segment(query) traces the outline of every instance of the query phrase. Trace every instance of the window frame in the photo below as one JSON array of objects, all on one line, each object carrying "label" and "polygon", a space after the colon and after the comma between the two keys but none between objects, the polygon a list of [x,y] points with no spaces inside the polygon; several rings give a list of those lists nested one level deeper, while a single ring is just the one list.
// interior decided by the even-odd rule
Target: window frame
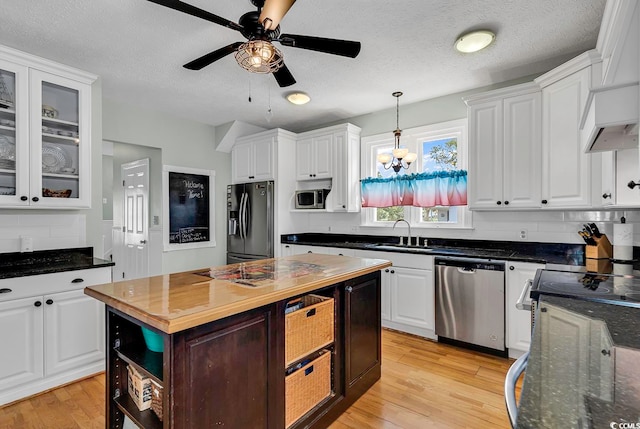
[{"label": "window frame", "polygon": [[[418,158],[409,170],[413,173],[422,169],[423,151],[423,142],[441,139],[456,135],[457,141],[457,169],[467,169],[468,161],[468,132],[467,119],[463,118],[404,130],[401,139],[401,145],[418,154]],[[361,178],[371,177],[377,173],[376,153],[379,148],[393,146],[394,142],[393,132],[362,137],[361,168]],[[472,216],[467,206],[457,206],[458,221],[454,223],[450,222],[428,222],[422,221],[422,207],[405,206],[405,218],[413,227],[426,228],[443,228],[452,229],[471,228]],[[361,208],[361,226],[368,227],[392,227],[394,222],[388,221],[375,221],[376,208]]]}]

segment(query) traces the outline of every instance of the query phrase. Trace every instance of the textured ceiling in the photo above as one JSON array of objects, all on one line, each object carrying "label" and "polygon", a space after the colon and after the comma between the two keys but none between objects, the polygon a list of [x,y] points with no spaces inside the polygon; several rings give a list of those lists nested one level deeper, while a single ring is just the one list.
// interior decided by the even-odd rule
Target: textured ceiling
[{"label": "textured ceiling", "polygon": [[[231,55],[199,71],[185,70],[182,65],[206,53],[233,42],[244,40],[239,32],[142,0],[3,0],[0,15],[0,43],[27,52],[101,75],[104,97],[169,113],[213,125],[238,120],[269,128],[280,127],[296,132],[338,120],[395,107],[394,90],[404,91],[401,105],[547,71],[579,53],[595,47],[605,0],[321,0],[299,0],[281,22],[281,32],[361,41],[361,55],[353,59],[277,45],[283,51],[286,63],[298,83],[288,88],[279,88],[272,76],[251,74],[240,68]],[[496,43],[481,53],[462,55],[452,48],[453,42],[463,31],[487,27],[497,33]],[[191,4],[236,22],[243,13],[254,9],[249,0],[189,0]],[[282,96],[293,90],[306,91],[313,101],[305,106],[292,106]],[[270,100],[273,115],[268,122],[266,114]]]}]

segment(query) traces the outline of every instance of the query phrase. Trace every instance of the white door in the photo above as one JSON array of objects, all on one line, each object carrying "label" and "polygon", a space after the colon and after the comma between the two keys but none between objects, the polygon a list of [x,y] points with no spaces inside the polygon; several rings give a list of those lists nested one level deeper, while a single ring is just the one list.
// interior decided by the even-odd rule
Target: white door
[{"label": "white door", "polygon": [[391,304],[391,321],[428,330],[435,330],[435,320],[433,276],[432,271],[400,267],[390,267],[391,277],[391,288],[390,292]]},{"label": "white door", "polygon": [[123,187],[123,240],[119,254],[122,260],[116,260],[116,268],[114,272],[114,280],[142,278],[148,276],[148,252],[149,188],[149,159],[143,159],[121,165],[121,175]]},{"label": "white door", "polygon": [[0,344],[2,344],[2,355],[0,369],[0,391],[9,388],[35,380],[40,379],[43,375],[43,307],[42,296],[4,302],[0,302]]},{"label": "white door", "polygon": [[45,372],[47,376],[80,367],[84,365],[103,360],[105,356],[104,325],[104,304],[84,294],[83,289],[44,296],[45,318]]}]

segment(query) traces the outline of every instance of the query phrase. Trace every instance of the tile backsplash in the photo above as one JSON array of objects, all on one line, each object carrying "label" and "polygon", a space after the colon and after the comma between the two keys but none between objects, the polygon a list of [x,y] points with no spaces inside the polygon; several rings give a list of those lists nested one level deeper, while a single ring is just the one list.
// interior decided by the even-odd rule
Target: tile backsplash
[{"label": "tile backsplash", "polygon": [[0,214],[0,253],[17,252],[21,251],[21,237],[31,240],[32,250],[48,250],[53,249],[82,247],[86,246],[86,220],[85,215],[77,214],[49,214],[9,215]]}]

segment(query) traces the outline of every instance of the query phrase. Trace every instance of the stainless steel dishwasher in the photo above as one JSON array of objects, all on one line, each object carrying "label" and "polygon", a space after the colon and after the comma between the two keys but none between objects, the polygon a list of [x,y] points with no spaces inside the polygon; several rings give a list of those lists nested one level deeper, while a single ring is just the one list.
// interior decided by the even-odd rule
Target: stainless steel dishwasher
[{"label": "stainless steel dishwasher", "polygon": [[501,262],[464,258],[444,258],[434,258],[435,270],[436,318],[435,331],[439,341],[467,346],[500,355],[506,355],[505,338],[505,263]]}]

